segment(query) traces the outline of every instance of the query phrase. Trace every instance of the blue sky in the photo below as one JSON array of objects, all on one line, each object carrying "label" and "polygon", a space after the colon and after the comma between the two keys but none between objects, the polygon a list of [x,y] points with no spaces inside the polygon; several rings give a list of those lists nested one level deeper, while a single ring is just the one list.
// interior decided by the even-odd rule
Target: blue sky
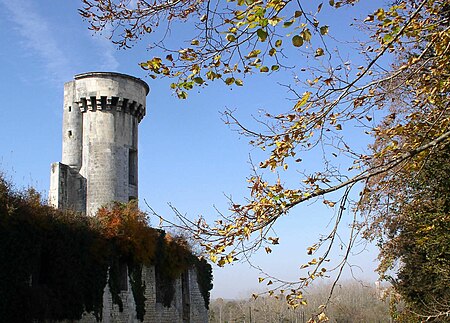
[{"label": "blue sky", "polygon": [[[180,101],[171,92],[168,80],[150,80],[137,64],[150,56],[143,41],[128,51],[118,50],[103,36],[92,34],[76,12],[82,1],[18,0],[0,0],[0,35],[2,42],[0,57],[2,67],[0,93],[2,104],[0,111],[0,169],[19,187],[34,186],[45,195],[49,186],[50,163],[61,160],[61,126],[64,82],[70,81],[75,74],[91,71],[116,71],[145,79],[152,89],[147,99],[147,114],[139,128],[139,167],[140,199],[145,200],[160,214],[171,216],[170,203],[192,218],[201,214],[210,219],[215,215],[214,207],[226,211],[228,195],[240,201],[247,195],[246,178],[251,172],[249,156],[258,162],[262,154],[247,144],[247,140],[229,129],[221,119],[220,112],[226,109],[236,109],[242,120],[248,120],[260,109],[283,111],[289,109],[288,92],[276,82],[291,82],[292,72],[286,71],[272,77],[260,76],[245,80],[247,86],[230,89],[220,84],[214,84],[200,91],[193,91],[187,101]],[[289,216],[281,219],[276,229],[282,243],[269,257],[258,253],[253,261],[272,274],[296,279],[298,267],[308,259],[305,252],[327,225],[334,213],[318,203],[294,210]],[[244,263],[221,269],[215,268],[213,296],[227,298],[246,296],[251,292],[262,288],[258,283],[258,272]],[[373,281],[377,278],[373,272],[376,254],[373,246],[352,261],[360,265],[361,270],[355,268],[355,274],[366,281]],[[332,19],[334,23],[347,22],[356,14],[363,18],[370,10],[363,6],[357,12],[345,10]],[[355,35],[346,35],[351,39]],[[159,223],[155,218],[153,224]]]}]

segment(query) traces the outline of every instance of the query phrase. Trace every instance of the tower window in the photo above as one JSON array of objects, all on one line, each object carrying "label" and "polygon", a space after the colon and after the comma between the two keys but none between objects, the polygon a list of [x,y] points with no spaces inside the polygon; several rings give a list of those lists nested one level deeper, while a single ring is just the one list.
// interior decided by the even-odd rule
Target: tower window
[{"label": "tower window", "polygon": [[72,137],[72,132],[70,129],[68,132],[68,136],[69,138]]},{"label": "tower window", "polygon": [[129,152],[129,164],[128,162],[129,170],[129,184],[133,185],[137,185],[137,151],[133,149],[130,149]]},{"label": "tower window", "polygon": [[69,106],[68,109],[69,112],[71,112],[71,106]]}]

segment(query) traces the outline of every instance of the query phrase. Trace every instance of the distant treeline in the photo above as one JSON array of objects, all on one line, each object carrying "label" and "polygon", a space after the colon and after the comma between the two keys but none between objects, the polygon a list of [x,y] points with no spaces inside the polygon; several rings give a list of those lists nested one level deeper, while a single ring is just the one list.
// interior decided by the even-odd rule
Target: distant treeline
[{"label": "distant treeline", "polygon": [[[315,286],[305,295],[308,305],[298,307],[294,309],[290,308],[282,297],[278,298],[272,297],[262,297],[237,300],[224,300],[220,298],[212,301],[210,306],[209,323],[241,322],[246,323],[306,323],[315,314],[320,313],[319,306],[325,303],[329,295],[330,285]],[[331,322],[348,323],[353,322],[378,323],[392,322],[389,313],[389,306],[390,298],[389,293],[384,293],[385,289],[377,289],[373,283],[363,283],[350,281],[341,283],[336,287],[330,302],[325,311]]]}]

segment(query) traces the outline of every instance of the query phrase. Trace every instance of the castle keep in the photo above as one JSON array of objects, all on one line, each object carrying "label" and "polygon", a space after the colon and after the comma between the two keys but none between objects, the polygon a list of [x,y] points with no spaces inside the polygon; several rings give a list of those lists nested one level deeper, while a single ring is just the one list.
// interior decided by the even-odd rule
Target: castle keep
[{"label": "castle keep", "polygon": [[73,81],[66,83],[64,87],[63,133],[62,163],[52,163],[49,200],[51,205],[61,209],[74,209],[92,216],[101,206],[113,201],[127,202],[138,197],[138,125],[146,113],[146,96],[149,91],[148,85],[143,81],[134,77],[117,73],[94,72],[76,75]]},{"label": "castle keep", "polygon": [[[69,209],[84,213],[89,216],[94,216],[99,208],[114,201],[125,202],[138,198],[138,124],[146,114],[146,97],[149,92],[149,87],[143,80],[119,73],[93,72],[75,75],[74,80],[65,84],[64,91],[62,161],[51,165],[51,173],[49,203],[59,209]],[[171,282],[163,279],[161,274],[166,268],[160,265],[144,266],[140,264],[142,279],[142,298],[139,304],[143,304],[145,312],[142,318],[138,318],[136,301],[130,274],[130,269],[125,262],[118,264],[120,283],[120,303],[115,297],[108,284],[104,286],[101,312],[102,322],[201,323],[208,322],[207,304],[209,300],[209,290],[199,286],[198,268],[193,265]],[[91,313],[84,312],[80,323],[97,322],[96,317]],[[164,295],[174,295],[169,301]],[[108,277],[111,273],[111,267],[108,267]],[[208,294],[207,300],[204,293]]]}]

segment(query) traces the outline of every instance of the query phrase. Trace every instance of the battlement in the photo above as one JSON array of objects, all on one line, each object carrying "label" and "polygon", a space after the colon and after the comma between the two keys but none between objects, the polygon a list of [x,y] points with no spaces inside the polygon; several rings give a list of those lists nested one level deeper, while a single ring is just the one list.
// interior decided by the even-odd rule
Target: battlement
[{"label": "battlement", "polygon": [[112,96],[109,97],[105,96],[92,96],[90,97],[81,97],[79,101],[75,102],[78,106],[81,112],[101,110],[108,111],[114,110],[123,112],[128,113],[136,117],[138,119],[139,123],[145,115],[145,106],[142,104],[130,99]]}]

